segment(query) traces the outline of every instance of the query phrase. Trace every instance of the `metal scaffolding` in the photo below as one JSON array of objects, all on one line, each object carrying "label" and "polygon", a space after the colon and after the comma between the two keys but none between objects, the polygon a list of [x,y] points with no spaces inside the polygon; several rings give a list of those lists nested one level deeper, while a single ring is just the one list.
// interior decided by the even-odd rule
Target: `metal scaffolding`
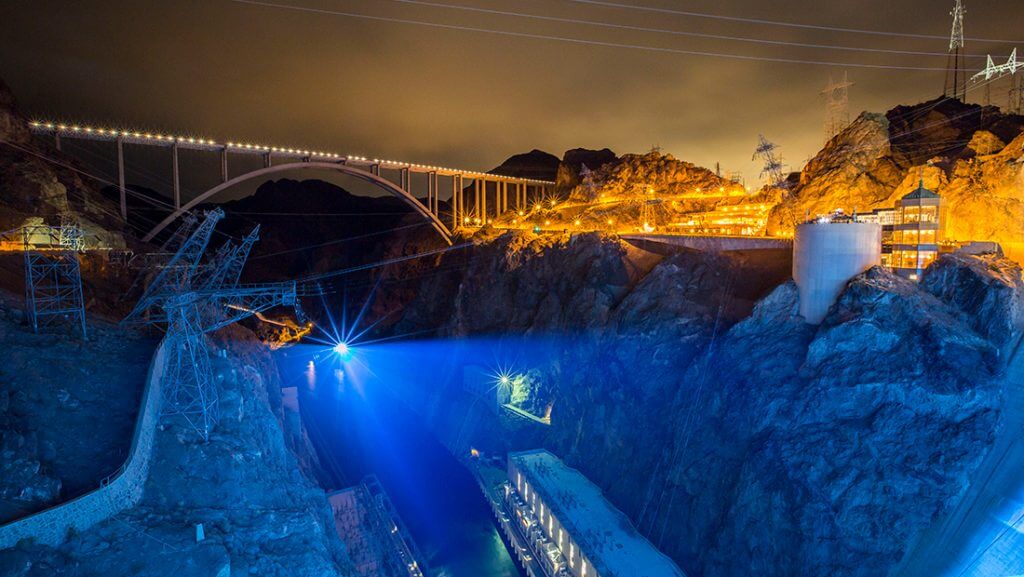
[{"label": "metal scaffolding", "polygon": [[36,333],[40,328],[66,322],[78,325],[83,339],[87,339],[83,294],[78,253],[84,249],[84,237],[80,228],[75,223],[65,222],[59,226],[39,225],[22,227],[21,232],[25,266],[25,281],[26,307],[28,319]]}]

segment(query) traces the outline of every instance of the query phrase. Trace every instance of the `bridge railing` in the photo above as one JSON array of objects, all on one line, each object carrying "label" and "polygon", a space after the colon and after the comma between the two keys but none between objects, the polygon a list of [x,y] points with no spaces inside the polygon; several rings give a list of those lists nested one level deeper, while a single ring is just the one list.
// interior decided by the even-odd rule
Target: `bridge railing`
[{"label": "bridge railing", "polygon": [[135,505],[141,500],[151,461],[161,406],[161,385],[168,345],[162,340],[151,361],[128,456],[123,464],[114,473],[102,480],[96,489],[63,503],[0,526],[0,550],[13,547],[23,540],[28,539],[36,543],[56,546],[65,540],[69,533],[82,531]]}]

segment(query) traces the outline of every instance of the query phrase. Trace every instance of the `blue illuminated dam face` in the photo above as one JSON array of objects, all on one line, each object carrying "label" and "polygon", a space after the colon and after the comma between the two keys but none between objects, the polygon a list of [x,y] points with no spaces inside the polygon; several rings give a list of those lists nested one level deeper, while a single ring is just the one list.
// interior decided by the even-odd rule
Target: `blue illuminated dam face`
[{"label": "blue illuminated dam face", "polygon": [[[365,474],[377,474],[427,560],[433,575],[448,577],[516,577],[520,574],[504,547],[492,520],[490,510],[472,476],[435,438],[423,425],[420,417],[380,386],[379,378],[389,378],[381,373],[372,379],[346,378],[345,366],[360,362],[362,350],[355,346],[345,353],[352,355],[343,362],[320,356],[311,368],[309,355],[303,354],[301,345],[277,357],[283,378],[289,384],[298,385],[302,416],[332,489],[356,484]],[[429,378],[429,372],[423,371],[420,378]]]}]

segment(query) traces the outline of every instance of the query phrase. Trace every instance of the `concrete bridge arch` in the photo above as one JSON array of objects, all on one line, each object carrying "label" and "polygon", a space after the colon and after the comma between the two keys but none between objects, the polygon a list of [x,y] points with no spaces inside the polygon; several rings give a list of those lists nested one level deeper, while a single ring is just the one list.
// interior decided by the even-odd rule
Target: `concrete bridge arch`
[{"label": "concrete bridge arch", "polygon": [[376,174],[347,164],[321,161],[312,161],[308,162],[295,162],[270,166],[259,169],[231,178],[204,192],[175,210],[154,227],[143,239],[148,242],[169,225],[206,200],[230,188],[250,180],[272,176],[279,173],[295,170],[304,170],[313,169],[333,171],[355,177],[378,187],[405,202],[428,221],[434,230],[450,245],[452,233],[439,218],[408,191]]}]

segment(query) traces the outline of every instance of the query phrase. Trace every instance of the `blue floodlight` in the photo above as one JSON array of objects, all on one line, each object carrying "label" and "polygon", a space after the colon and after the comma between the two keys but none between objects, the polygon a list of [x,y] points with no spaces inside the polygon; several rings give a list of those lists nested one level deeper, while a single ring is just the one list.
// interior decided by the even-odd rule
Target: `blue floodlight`
[{"label": "blue floodlight", "polygon": [[345,361],[349,360],[352,356],[352,351],[348,344],[344,342],[339,342],[333,346],[333,350],[341,359]]}]

